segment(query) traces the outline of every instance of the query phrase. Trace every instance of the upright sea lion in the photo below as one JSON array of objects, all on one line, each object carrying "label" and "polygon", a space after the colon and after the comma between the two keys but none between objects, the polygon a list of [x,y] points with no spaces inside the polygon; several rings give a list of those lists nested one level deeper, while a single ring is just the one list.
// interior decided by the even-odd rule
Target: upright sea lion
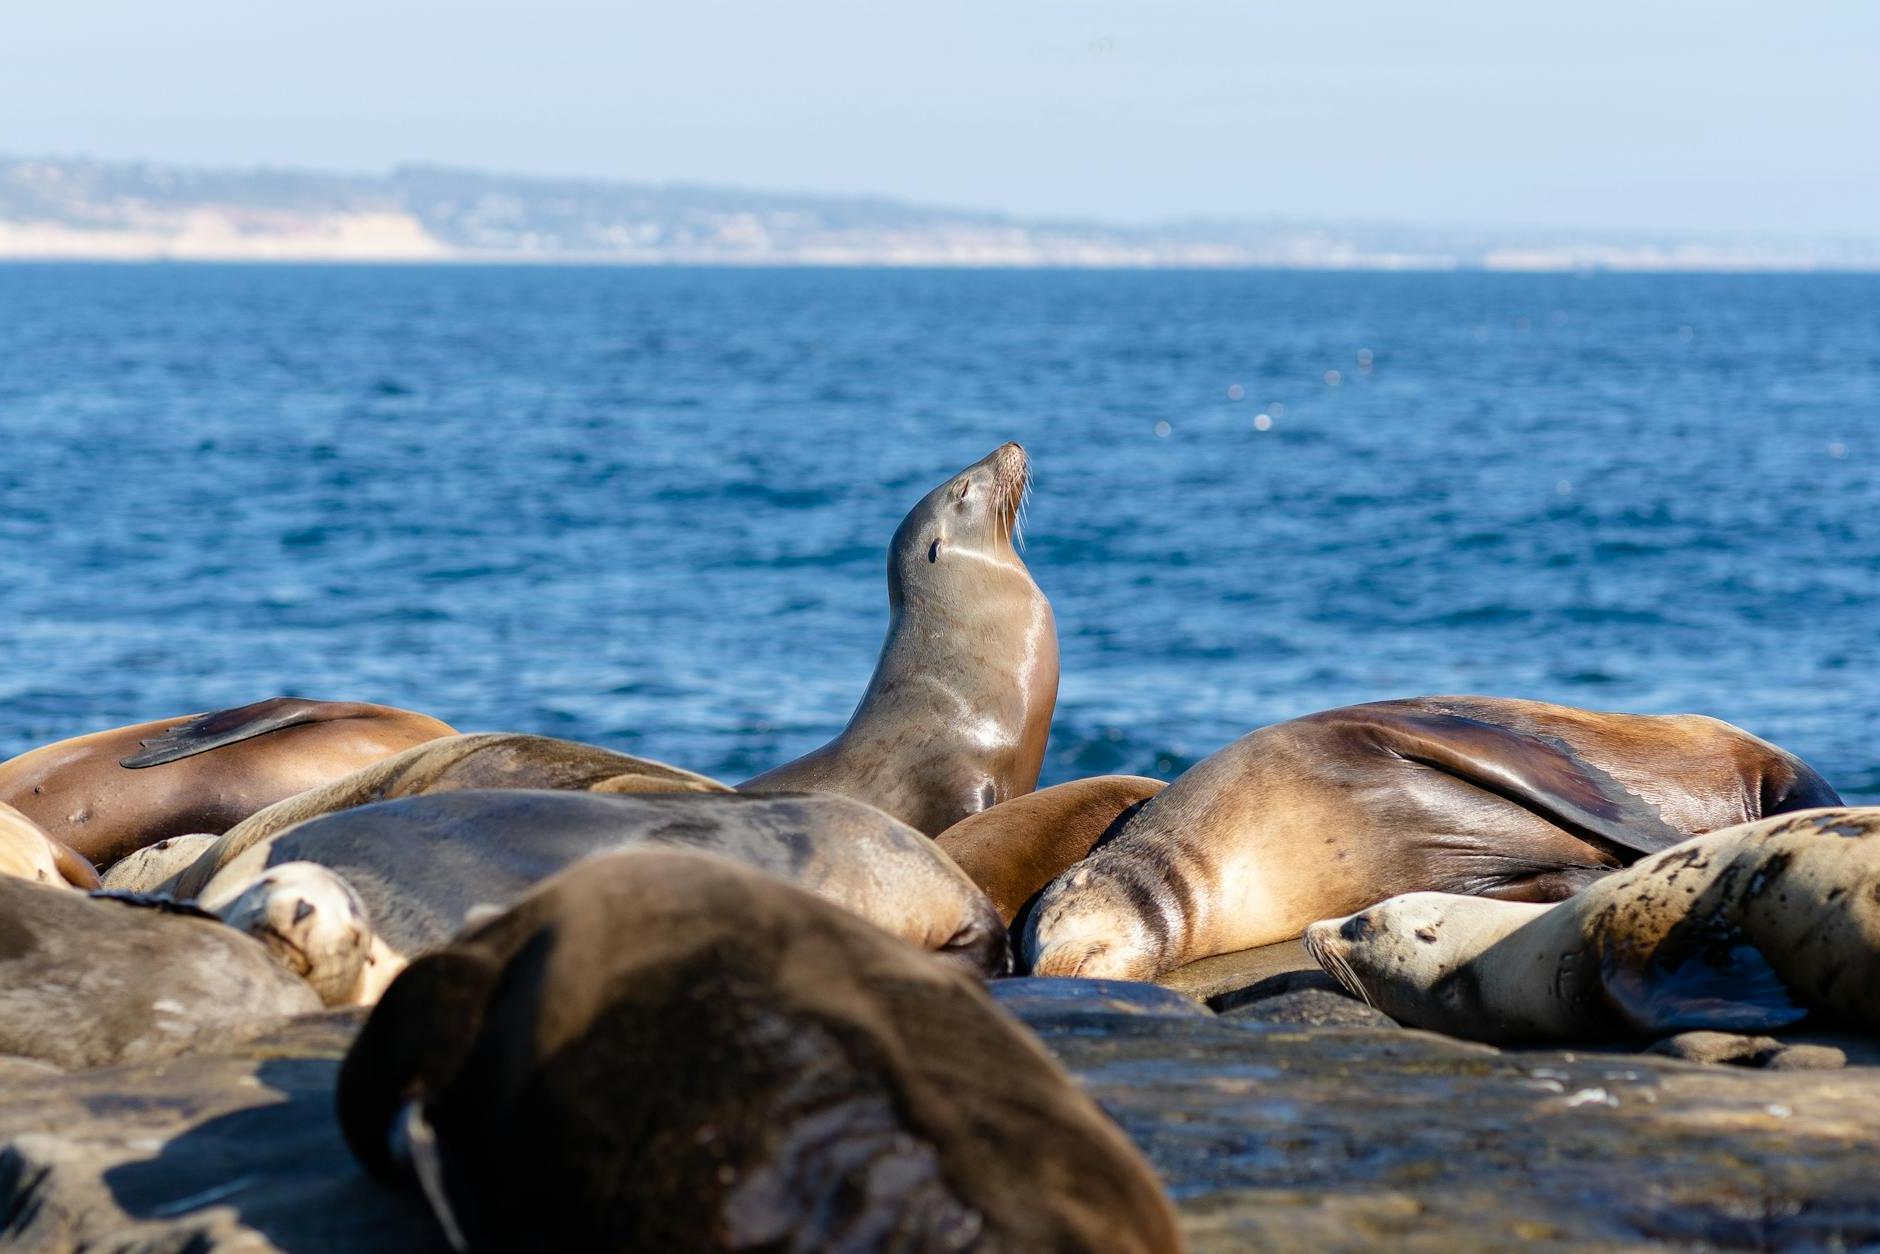
[{"label": "upright sea lion", "polygon": [[998,1010],[975,980],[786,882],[707,854],[642,849],[598,858],[548,881],[509,910],[406,969],[374,1011],[343,1062],[337,1089],[338,1120],[353,1151],[377,1176],[422,1189],[458,1249],[1054,1251],[1161,1252],[1182,1247],[1173,1211],[1148,1163],[1037,1042]]},{"label": "upright sea lion", "polygon": [[0,800],[18,808],[47,832],[102,868],[147,844],[185,833],[224,831],[262,808],[421,742],[452,734],[452,728],[426,715],[376,705],[275,698],[239,708],[155,721],[81,736],[31,750],[0,765]]},{"label": "upright sea lion", "polygon": [[1258,730],[1197,764],[1140,809],[1119,834],[1049,886],[1032,915],[1021,949],[1036,974],[1146,979],[1198,958],[1293,939],[1313,920],[1346,914],[1401,892],[1433,890],[1527,901],[1557,901],[1612,870],[1687,837],[1769,814],[1839,802],[1833,790],[1801,760],[1726,723],[1704,717],[1613,715],[1526,701],[1475,697],[1436,697],[1345,707]]},{"label": "upright sea lion", "polygon": [[1083,858],[1107,835],[1116,832],[1143,803],[1164,789],[1166,783],[1145,777],[1112,775],[1079,779],[1014,798],[961,820],[936,838],[936,842],[988,895],[1007,926],[1051,880]]},{"label": "upright sea lion", "polygon": [[1559,906],[1520,904],[1424,892],[1397,897],[1348,917],[1314,923],[1306,932],[1307,946],[1335,978],[1400,1022],[1485,1041],[1601,1040],[1704,1029],[1751,1033],[1787,1026],[1813,1010],[1866,1029],[1880,1028],[1880,808],[1811,810],[1738,826],[1693,839],[1613,874]]},{"label": "upright sea lion", "polygon": [[1022,447],[1010,442],[929,493],[903,520],[890,545],[888,565],[890,625],[871,683],[845,729],[831,743],[739,785],[747,792],[826,791],[869,802],[932,836],[973,814],[1034,789],[1041,766],[1058,687],[1058,654],[1053,612],[1012,545],[1028,481],[1028,463]]},{"label": "upright sea lion", "polygon": [[747,796],[733,793],[602,794],[528,790],[454,791],[382,802],[326,814],[268,837],[224,863],[199,893],[204,902],[240,891],[269,869],[290,862],[313,862],[337,872],[357,891],[378,937],[401,961],[443,945],[479,907],[505,907],[543,879],[591,855],[647,844],[709,850],[764,869],[830,899],[911,942],[955,957],[976,970],[1001,975],[1010,961],[1005,930],[984,894],[926,837],[871,806],[832,795]]},{"label": "upright sea lion", "polygon": [[278,964],[257,941],[190,907],[149,906],[86,896],[67,889],[0,875],[0,1054],[22,1055],[66,1067],[88,1067],[161,1058],[262,1030],[292,1015],[320,1009],[320,1000],[303,980]]},{"label": "upright sea lion", "polygon": [[730,792],[725,786],[706,777],[665,764],[574,741],[515,733],[477,733],[444,737],[375,762],[331,782],[273,804],[227,830],[220,842],[196,861],[172,886],[176,896],[195,897],[218,870],[255,844],[308,819],[380,801],[466,790],[527,788],[607,793]]},{"label": "upright sea lion", "polygon": [[46,834],[38,825],[12,806],[0,802],[0,874],[48,884],[63,884],[88,890],[99,886],[99,877],[90,863],[67,846]]}]

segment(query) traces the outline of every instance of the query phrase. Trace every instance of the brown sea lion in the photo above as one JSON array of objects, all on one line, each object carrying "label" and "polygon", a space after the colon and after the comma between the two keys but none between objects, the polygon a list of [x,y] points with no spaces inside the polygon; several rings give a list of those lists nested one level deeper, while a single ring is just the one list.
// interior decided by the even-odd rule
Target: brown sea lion
[{"label": "brown sea lion", "polygon": [[1591,712],[1529,701],[1474,697],[1436,697],[1352,706],[1257,730],[1194,766],[1138,811],[1121,832],[1048,887],[1028,923],[1021,956],[1037,974],[1147,978],[1203,957],[1292,939],[1315,920],[1344,915],[1401,892],[1433,890],[1527,901],[1557,901],[1614,869],[1691,836],[1769,814],[1839,802],[1833,790],[1801,760],[1726,723],[1698,716],[1642,716]]},{"label": "brown sea lion", "polygon": [[344,1060],[336,1092],[339,1119],[349,1145],[374,1175],[421,1189],[458,1249],[1054,1251],[1152,1252],[1182,1247],[1173,1211],[1148,1163],[1042,1047],[993,1005],[977,981],[786,882],[707,854],[644,850],[601,857],[546,882],[508,911],[409,967],[381,1000]]},{"label": "brown sea lion", "polygon": [[839,737],[804,757],[744,782],[742,792],[827,791],[866,801],[933,836],[972,814],[1033,790],[1041,767],[1058,685],[1058,654],[1053,612],[1012,545],[1029,477],[1026,454],[1010,442],[929,493],[904,519],[890,544],[888,566],[890,625],[870,686]]},{"label": "brown sea lion", "polygon": [[453,733],[451,727],[422,714],[376,705],[277,698],[238,708],[161,720],[89,734],[40,747],[0,764],[0,800],[16,807],[45,830],[102,869],[144,845],[185,833],[224,831],[262,808],[418,743]]},{"label": "brown sea lion", "polygon": [[269,836],[226,861],[197,894],[205,903],[242,891],[274,866],[308,861],[334,870],[358,892],[377,938],[402,962],[444,944],[479,908],[504,908],[546,877],[596,854],[648,844],[708,850],[766,870],[855,911],[876,925],[918,945],[946,953],[977,971],[1002,975],[1010,964],[1006,932],[984,894],[929,838],[867,804],[828,794],[750,796],[734,793],[603,794],[541,790],[477,790],[402,798],[325,814]]},{"label": "brown sea lion", "polygon": [[725,785],[683,769],[578,742],[518,733],[474,733],[440,738],[386,758],[323,785],[278,802],[238,823],[167,888],[179,897],[197,897],[212,876],[247,849],[307,819],[381,801],[467,790],[526,788],[607,793],[730,792]]},{"label": "brown sea lion", "polygon": [[1596,1040],[1658,1036],[1688,1030],[1766,1031],[1792,1024],[1813,1010],[1869,1031],[1880,1026],[1880,808],[1812,810],[1737,826],[1692,839],[1616,872],[1559,905],[1532,905],[1422,892],[1396,897],[1346,918],[1317,922],[1306,931],[1307,946],[1338,981],[1402,1023],[1485,1041]]},{"label": "brown sea lion", "polygon": [[62,843],[47,835],[38,825],[12,806],[0,802],[0,874],[48,884],[62,884],[89,890],[100,886],[99,876],[90,862]]},{"label": "brown sea lion", "polygon": [[1048,883],[1081,859],[1109,833],[1114,833],[1141,804],[1167,787],[1165,782],[1138,776],[1109,775],[1071,781],[1011,799],[959,821],[936,838],[936,842],[987,893],[1007,926]]},{"label": "brown sea lion", "polygon": [[30,1057],[65,1067],[88,1067],[161,1058],[251,1034],[295,1015],[320,1009],[320,1000],[307,983],[275,961],[258,941],[193,908],[109,900],[8,876],[0,876],[0,1054]]}]

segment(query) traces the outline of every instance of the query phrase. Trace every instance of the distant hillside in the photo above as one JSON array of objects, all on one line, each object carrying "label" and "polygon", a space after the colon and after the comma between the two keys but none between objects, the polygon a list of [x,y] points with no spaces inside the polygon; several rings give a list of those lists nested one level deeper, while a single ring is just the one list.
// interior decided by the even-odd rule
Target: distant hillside
[{"label": "distant hillside", "polygon": [[403,166],[386,175],[344,175],[269,168],[202,168],[50,158],[0,158],[0,258],[423,261],[478,260],[717,264],[1044,266],[1722,270],[1880,269],[1880,240],[1605,234],[1531,228],[1432,228],[1275,220],[1203,221],[1142,226],[1037,219],[915,205],[889,199],[761,192],[712,186],[534,178],[425,166]]}]

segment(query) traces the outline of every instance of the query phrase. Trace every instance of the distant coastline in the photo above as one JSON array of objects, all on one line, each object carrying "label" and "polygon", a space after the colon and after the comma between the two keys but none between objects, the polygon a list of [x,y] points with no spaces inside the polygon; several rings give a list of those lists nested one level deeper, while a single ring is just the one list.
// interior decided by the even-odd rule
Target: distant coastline
[{"label": "distant coastline", "polygon": [[1036,219],[870,198],[764,192],[718,187],[539,178],[410,165],[382,175],[342,175],[294,170],[190,167],[43,157],[0,157],[0,260],[579,263],[806,266],[1072,268],[1252,268],[1394,270],[1709,272],[1880,271],[1880,239],[1597,232],[1529,227],[1428,226],[1259,219],[1133,225]]}]

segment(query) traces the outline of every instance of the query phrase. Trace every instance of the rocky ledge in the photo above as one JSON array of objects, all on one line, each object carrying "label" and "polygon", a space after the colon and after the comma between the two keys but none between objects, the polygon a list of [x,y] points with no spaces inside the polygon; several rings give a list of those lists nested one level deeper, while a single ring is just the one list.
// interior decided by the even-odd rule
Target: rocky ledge
[{"label": "rocky ledge", "polygon": [[[1000,1001],[1034,1030],[1146,1151],[1166,1180],[1197,1251],[1251,1247],[1501,1249],[1517,1242],[1619,1248],[1659,1242],[1711,1247],[1853,1247],[1880,1242],[1880,1193],[1873,1176],[1880,1125],[1880,1071],[1870,1045],[1689,1034],[1650,1054],[1499,1050],[1399,1028],[1300,972],[1275,972],[1250,989],[1214,997],[1223,1014],[1168,988],[1102,981],[1008,980],[993,986]],[[357,1170],[330,1115],[337,1064],[362,1014],[312,1015],[248,1043],[166,1062],[65,1073],[19,1061],[0,1064],[0,1236],[11,1248],[158,1252],[269,1248],[293,1251],[443,1250],[423,1204],[375,1184]],[[1752,1064],[1761,1069],[1689,1061],[1691,1056]]]}]

